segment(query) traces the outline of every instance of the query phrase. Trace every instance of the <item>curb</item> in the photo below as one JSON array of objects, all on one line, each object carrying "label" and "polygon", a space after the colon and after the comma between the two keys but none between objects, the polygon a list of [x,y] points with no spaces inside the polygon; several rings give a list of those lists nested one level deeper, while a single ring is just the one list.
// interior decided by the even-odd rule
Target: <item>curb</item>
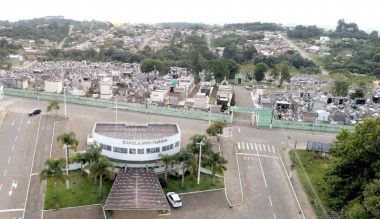
[{"label": "curb", "polygon": [[[230,200],[228,198],[227,192],[227,188],[225,188],[225,192],[226,198],[229,204],[230,208],[235,207],[241,206],[244,202],[244,198],[242,186],[241,179],[239,164],[238,160],[236,144],[234,144],[235,151],[235,155],[237,163],[238,172],[239,178],[240,188],[241,196],[242,198],[240,202],[236,204],[231,204]],[[225,182],[225,177],[224,179],[224,184]]]},{"label": "curb", "polygon": [[226,188],[221,188],[217,189],[213,189],[200,191],[189,192],[185,193],[180,193],[177,195],[182,195],[193,194],[206,192],[210,192],[215,191],[223,190]]}]

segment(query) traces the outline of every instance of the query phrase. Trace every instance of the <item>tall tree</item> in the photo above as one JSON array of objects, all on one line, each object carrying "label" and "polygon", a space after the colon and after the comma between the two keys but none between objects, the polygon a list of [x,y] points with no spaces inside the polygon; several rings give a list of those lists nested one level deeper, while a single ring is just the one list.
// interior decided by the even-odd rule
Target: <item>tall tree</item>
[{"label": "tall tree", "polygon": [[360,205],[363,201],[363,197],[362,193],[366,186],[375,180],[380,178],[380,163],[379,159],[380,155],[380,119],[378,116],[376,119],[370,118],[363,119],[364,122],[356,125],[354,133],[347,130],[341,131],[337,136],[333,146],[329,151],[332,157],[331,161],[326,174],[325,179],[328,186],[329,201],[333,210],[340,210],[350,202],[356,199]]},{"label": "tall tree", "polygon": [[223,157],[222,157],[220,153],[216,152],[211,152],[208,157],[209,158],[205,160],[205,164],[206,166],[210,166],[212,170],[212,184],[215,185],[215,176],[217,171],[223,171],[227,170],[226,163],[227,165],[227,160]]},{"label": "tall tree", "polygon": [[45,168],[41,170],[40,174],[40,181],[47,180],[45,179],[50,179],[54,180],[54,196],[55,200],[58,196],[57,189],[57,183],[60,179],[63,183],[68,177],[69,176],[64,173],[63,169],[65,166],[65,160],[62,158],[57,160],[51,159],[46,160],[44,164]]},{"label": "tall tree", "polygon": [[111,180],[113,180],[115,176],[115,173],[111,171],[115,168],[114,167],[113,163],[109,161],[106,157],[103,156],[99,158],[97,162],[94,162],[90,164],[89,169],[90,171],[89,178],[95,178],[99,177],[99,197],[102,198],[103,196],[103,177],[106,176]]},{"label": "tall tree", "polygon": [[176,161],[180,163],[182,174],[181,179],[182,177],[181,184],[181,188],[184,188],[185,186],[185,175],[186,171],[189,171],[191,173],[194,168],[195,162],[196,164],[194,155],[190,150],[186,149],[181,149],[179,153],[177,154],[176,155]]},{"label": "tall tree", "polygon": [[254,77],[257,82],[258,82],[262,81],[265,77],[265,72],[267,71],[267,67],[265,63],[261,62],[259,63],[255,66]]},{"label": "tall tree", "polygon": [[290,68],[288,63],[284,61],[285,62],[281,62],[279,68],[280,66],[280,80],[279,87],[283,87],[282,86],[285,81],[290,82],[291,75],[290,74]]},{"label": "tall tree", "polygon": [[175,157],[173,155],[159,154],[159,158],[160,157],[162,162],[164,163],[165,167],[165,183],[167,183],[168,171],[169,166],[170,166],[171,164],[172,166],[175,161]]},{"label": "tall tree", "polygon": [[339,96],[346,97],[348,94],[348,89],[349,85],[350,85],[348,81],[339,80],[335,80],[333,84],[333,92],[332,92],[334,96]]},{"label": "tall tree", "polygon": [[195,171],[197,172],[198,170],[199,163],[200,146],[201,141],[202,143],[202,157],[201,159],[205,158],[211,151],[212,147],[212,143],[209,140],[206,135],[204,135],[196,134],[190,138],[190,142],[187,146],[187,149],[191,151],[194,155],[196,159]]},{"label": "tall tree", "polygon": [[[70,132],[68,133],[64,133],[60,135],[57,138],[58,143],[59,141],[59,145],[60,149],[66,148],[66,174],[68,174],[68,163],[70,159],[69,158],[69,151],[72,150],[77,151],[77,147],[79,143],[77,139],[75,138],[75,134],[74,132]],[[67,184],[67,191],[69,188],[69,183],[68,178],[66,182]]]},{"label": "tall tree", "polygon": [[213,136],[217,138],[218,142],[219,141],[221,136],[223,133],[223,129],[227,127],[227,123],[223,121],[217,121],[210,125],[208,129],[207,127],[206,133],[210,136]]},{"label": "tall tree", "polygon": [[57,117],[57,112],[60,108],[59,103],[59,102],[55,100],[51,100],[49,105],[47,107],[47,112],[49,112],[53,110],[54,110],[56,111],[56,115]]}]

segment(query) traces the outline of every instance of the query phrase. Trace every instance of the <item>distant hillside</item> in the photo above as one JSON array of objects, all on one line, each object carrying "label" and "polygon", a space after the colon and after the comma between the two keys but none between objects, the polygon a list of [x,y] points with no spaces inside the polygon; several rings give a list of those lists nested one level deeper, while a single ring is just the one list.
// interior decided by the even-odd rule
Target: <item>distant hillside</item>
[{"label": "distant hillside", "polygon": [[204,29],[212,27],[211,25],[204,24],[200,23],[196,23],[178,22],[165,22],[161,23],[157,23],[162,26],[162,28],[175,28],[192,29]]},{"label": "distant hillside", "polygon": [[46,24],[51,24],[56,23],[59,25],[65,25],[63,24],[73,25],[77,23],[77,21],[70,19],[66,19],[62,16],[46,16],[48,17],[37,18],[25,20],[21,20],[14,22],[4,21],[0,21],[0,26],[29,26],[33,27]]},{"label": "distant hillside", "polygon": [[256,22],[252,23],[238,23],[226,24],[222,27],[224,28],[227,29],[235,30],[237,29],[255,31],[274,31],[283,30],[283,27],[274,23],[267,23]]}]

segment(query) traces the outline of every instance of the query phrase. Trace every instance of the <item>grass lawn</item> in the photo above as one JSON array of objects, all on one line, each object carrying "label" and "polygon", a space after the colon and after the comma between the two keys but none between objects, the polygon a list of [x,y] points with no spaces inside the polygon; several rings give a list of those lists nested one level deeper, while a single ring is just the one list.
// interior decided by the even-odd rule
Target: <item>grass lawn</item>
[{"label": "grass lawn", "polygon": [[104,202],[110,191],[112,186],[112,182],[107,181],[103,180],[103,199],[99,198],[99,184],[95,185],[93,181],[88,181],[86,172],[82,177],[79,171],[69,171],[70,179],[70,188],[67,192],[66,187],[66,182],[58,181],[57,185],[58,197],[56,200],[54,197],[54,184],[52,180],[48,180],[46,191],[44,207],[45,210],[53,208],[55,204],[59,204],[60,208],[67,207],[80,206],[94,204],[98,204]]},{"label": "grass lawn", "polygon": [[189,98],[193,98],[198,91],[199,91],[200,87],[199,85],[196,85],[193,89],[190,95],[189,94]]},{"label": "grass lawn", "polygon": [[218,91],[218,87],[214,86],[213,89],[213,90],[210,97],[209,103],[212,104],[216,104],[216,96]]},{"label": "grass lawn", "polygon": [[[185,187],[183,190],[181,187],[181,178],[168,177],[168,182],[165,188],[163,188],[165,194],[168,192],[184,193],[197,191],[201,191],[213,189],[224,188],[224,180],[221,178],[216,177],[215,182],[215,186],[212,185],[212,176],[210,175],[201,173],[200,178],[200,183],[201,184],[197,185],[197,175],[198,174],[194,173],[191,175],[187,175],[185,178]],[[157,177],[164,179],[164,175],[162,174]]]},{"label": "grass lawn", "polygon": [[[312,185],[313,186],[323,205],[327,208],[328,204],[327,184],[324,182],[323,178],[329,164],[330,160],[321,156],[321,153],[317,152],[314,154],[316,155],[314,159],[312,159],[313,155],[312,151],[301,150],[297,150],[297,152],[307,173]],[[295,167],[298,175],[306,191],[310,201],[313,203],[313,199],[311,194],[307,188],[307,182],[306,178],[304,174],[302,174],[299,162],[296,159],[296,163]],[[292,158],[292,151],[288,151],[291,158]],[[316,211],[317,215],[319,213]]]}]

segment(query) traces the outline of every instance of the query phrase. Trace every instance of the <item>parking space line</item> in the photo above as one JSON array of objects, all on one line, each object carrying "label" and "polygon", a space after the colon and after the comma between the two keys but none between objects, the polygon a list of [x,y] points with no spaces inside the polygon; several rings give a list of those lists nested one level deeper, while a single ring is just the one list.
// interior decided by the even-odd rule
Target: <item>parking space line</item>
[{"label": "parking space line", "polygon": [[268,198],[269,196],[270,205],[273,206],[272,203],[271,197],[269,195]]},{"label": "parking space line", "polygon": [[276,219],[276,215],[274,213],[274,219]]},{"label": "parking space line", "polygon": [[260,151],[262,151],[261,144],[258,144],[259,146]]},{"label": "parking space line", "polygon": [[7,170],[7,168],[4,173],[4,176],[6,176]]},{"label": "parking space line", "polygon": [[266,147],[264,143],[263,146],[264,151],[266,151]]},{"label": "parking space line", "polygon": [[9,157],[8,161],[8,165],[10,163],[11,157]]},{"label": "parking space line", "polygon": [[17,135],[15,138],[15,141],[17,141]]},{"label": "parking space line", "polygon": [[255,148],[257,152],[258,150],[256,143],[255,142]]},{"label": "parking space line", "polygon": [[240,143],[238,141],[238,148],[240,151]]},{"label": "parking space line", "polygon": [[12,146],[12,150],[13,152],[14,148],[15,145]]},{"label": "parking space line", "polygon": [[268,151],[271,152],[270,147],[268,144]]},{"label": "parking space line", "polygon": [[272,144],[273,153],[275,153],[275,150],[273,145]]},{"label": "parking space line", "polygon": [[251,143],[250,142],[251,150],[253,150],[253,144]]},{"label": "parking space line", "polygon": [[245,149],[244,142],[242,142],[242,149],[244,150]]},{"label": "parking space line", "polygon": [[0,186],[0,192],[2,188],[2,183]]}]

